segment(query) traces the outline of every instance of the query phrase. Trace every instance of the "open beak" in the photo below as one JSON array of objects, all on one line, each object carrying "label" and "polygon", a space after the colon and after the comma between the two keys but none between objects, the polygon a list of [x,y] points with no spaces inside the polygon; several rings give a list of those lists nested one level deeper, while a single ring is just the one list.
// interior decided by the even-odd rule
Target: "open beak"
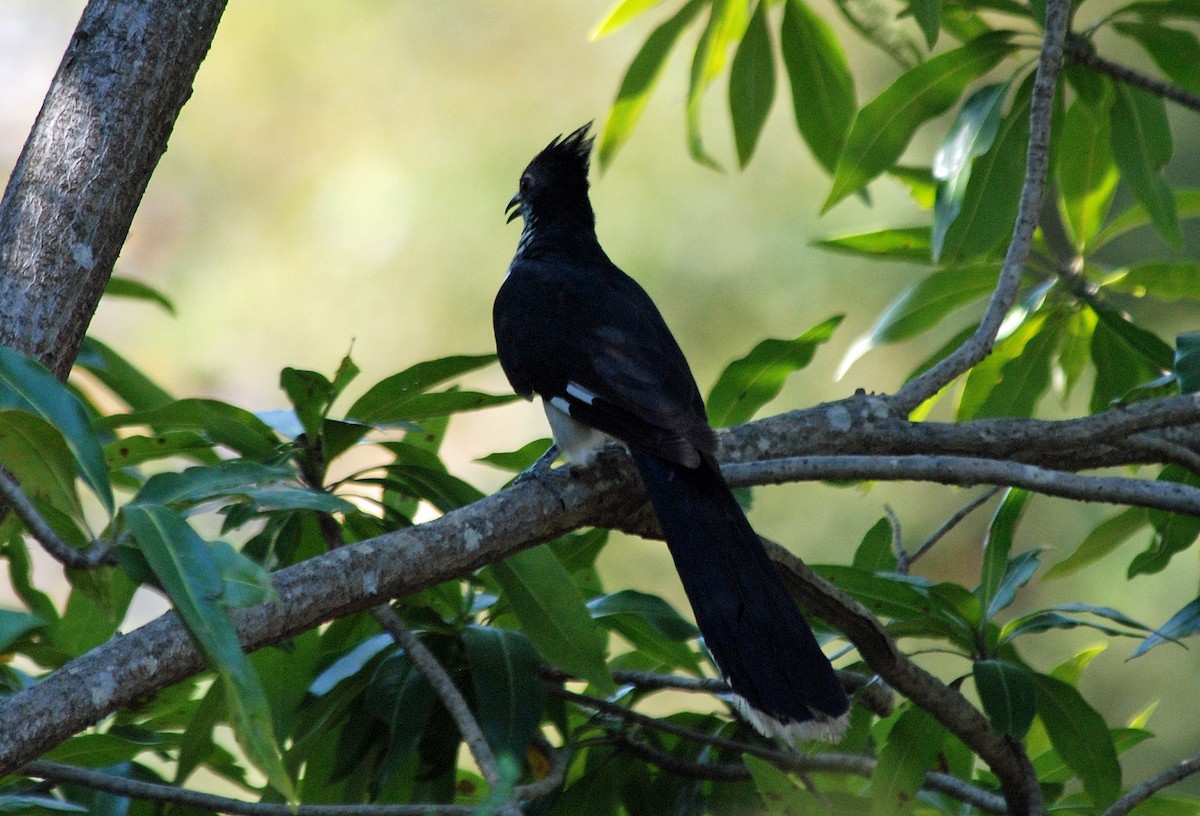
[{"label": "open beak", "polygon": [[521,212],[520,205],[522,201],[520,193],[516,193],[510,200],[505,208],[505,212],[509,214],[506,223],[508,223],[520,216]]}]

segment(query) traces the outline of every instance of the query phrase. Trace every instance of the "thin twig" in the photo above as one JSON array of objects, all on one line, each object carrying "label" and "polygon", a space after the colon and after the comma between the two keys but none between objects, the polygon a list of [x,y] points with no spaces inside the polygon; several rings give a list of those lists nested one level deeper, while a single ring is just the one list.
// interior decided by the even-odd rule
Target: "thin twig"
[{"label": "thin twig", "polygon": [[926,481],[962,486],[986,484],[1020,487],[1044,494],[1081,501],[1138,506],[1200,516],[1200,489],[1179,483],[1126,477],[1087,476],[1050,470],[1032,465],[971,457],[949,456],[850,456],[797,457],[726,466],[722,471],[732,484],[778,484],[803,480],[885,480]]},{"label": "thin twig", "polygon": [[1200,771],[1200,756],[1194,756],[1177,764],[1165,771],[1134,787],[1110,805],[1100,816],[1125,816],[1140,804],[1156,793]]},{"label": "thin twig", "polygon": [[[502,775],[494,754],[468,704],[448,673],[434,655],[416,636],[390,606],[380,605],[371,610],[372,615],[405,651],[416,667],[429,681],[435,692],[453,719],[493,794],[503,790],[508,783]],[[515,814],[519,812],[510,798],[506,809]]]},{"label": "thin twig", "polygon": [[[866,756],[828,752],[807,755],[741,742],[666,721],[656,719],[598,697],[571,692],[549,684],[548,691],[555,696],[632,723],[720,748],[754,755],[786,770],[802,773],[814,772],[847,773],[870,778],[876,766],[876,759]],[[943,773],[927,772],[923,785],[929,789],[938,791],[990,813],[1006,814],[1005,798]]]},{"label": "thin twig", "polygon": [[[66,543],[49,525],[26,496],[17,480],[5,468],[0,468],[0,495],[23,522],[28,531],[56,561],[70,568],[87,569],[115,565],[117,561],[115,551],[101,542],[95,542],[88,550],[80,550]],[[0,518],[3,514],[3,509],[0,505]]]},{"label": "thin twig", "polygon": [[750,779],[749,770],[741,763],[716,763],[687,761],[638,740],[624,731],[617,731],[612,736],[613,743],[627,752],[655,765],[673,775],[689,779],[734,782],[746,781]]},{"label": "thin twig", "polygon": [[922,403],[986,357],[990,353],[1002,323],[1016,299],[1024,266],[1028,257],[1040,210],[1049,160],[1050,134],[1053,104],[1069,22],[1070,0],[1049,0],[1046,10],[1045,33],[1031,95],[1030,127],[1025,176],[1012,238],[1007,251],[997,284],[980,325],[971,338],[924,373],[908,382],[890,398],[894,411],[906,416]]},{"label": "thin twig", "polygon": [[1100,57],[1086,38],[1078,35],[1072,35],[1066,40],[1065,51],[1073,61],[1098,71],[1126,84],[1143,89],[1155,95],[1175,102],[1194,111],[1200,112],[1200,96],[1171,83],[1141,74],[1128,67]]},{"label": "thin twig", "polygon": [[1001,491],[1001,487],[993,486],[974,497],[956,512],[926,539],[922,544],[908,559],[909,566],[928,552],[932,547],[976,509],[989,500]]},{"label": "thin twig", "polygon": [[1145,450],[1150,451],[1162,457],[1164,462],[1171,462],[1186,468],[1196,474],[1200,474],[1200,455],[1191,449],[1160,436],[1154,436],[1147,434],[1137,434],[1125,438],[1117,443],[1121,446],[1136,450]]}]

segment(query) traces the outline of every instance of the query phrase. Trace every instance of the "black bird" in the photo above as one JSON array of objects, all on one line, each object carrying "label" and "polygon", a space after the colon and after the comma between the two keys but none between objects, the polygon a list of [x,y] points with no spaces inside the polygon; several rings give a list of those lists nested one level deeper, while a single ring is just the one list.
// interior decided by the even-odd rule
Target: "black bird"
[{"label": "black bird", "polygon": [[610,261],[598,242],[588,192],[589,124],[553,141],[530,162],[507,209],[525,222],[517,250],[495,301],[493,316],[499,362],[516,392],[527,399],[540,395],[558,449],[574,463],[586,463],[600,446],[614,438],[628,448],[647,491],[706,644],[734,693],[734,706],[759,732],[791,742],[810,738],[838,739],[845,727],[849,702],[830,664],[719,471],[715,456],[717,441],[686,359],[655,305],[642,287]]}]

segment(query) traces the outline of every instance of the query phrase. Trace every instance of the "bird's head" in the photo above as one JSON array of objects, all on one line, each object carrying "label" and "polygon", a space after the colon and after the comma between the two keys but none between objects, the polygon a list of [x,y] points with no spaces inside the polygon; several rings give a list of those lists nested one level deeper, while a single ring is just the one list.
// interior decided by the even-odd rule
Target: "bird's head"
[{"label": "bird's head", "polygon": [[557,137],[532,160],[521,175],[518,191],[507,204],[506,211],[510,211],[508,222],[523,216],[527,229],[536,223],[539,227],[553,225],[594,227],[594,217],[588,197],[588,168],[593,139],[589,133],[591,122],[567,135]]}]

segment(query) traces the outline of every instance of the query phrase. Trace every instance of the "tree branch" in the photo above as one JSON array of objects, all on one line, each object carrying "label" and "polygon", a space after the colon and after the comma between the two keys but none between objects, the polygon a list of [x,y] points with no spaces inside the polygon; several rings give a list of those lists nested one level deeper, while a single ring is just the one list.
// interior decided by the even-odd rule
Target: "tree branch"
[{"label": "tree branch", "polygon": [[1172,101],[1196,112],[1200,112],[1200,96],[1171,83],[1155,78],[1146,76],[1128,67],[1100,57],[1089,40],[1081,35],[1073,34],[1066,39],[1065,50],[1072,61],[1081,64],[1131,86],[1145,90],[1155,95]]},{"label": "tree branch", "polygon": [[1200,771],[1200,756],[1195,756],[1181,762],[1160,774],[1138,785],[1116,800],[1103,812],[1102,816],[1125,816],[1140,804],[1158,792]]},{"label": "tree branch", "polygon": [[991,351],[1002,323],[1015,300],[1039,216],[1049,160],[1052,109],[1070,16],[1071,0],[1048,0],[1046,7],[1045,32],[1031,96],[1030,128],[1025,175],[1013,235],[1000,272],[999,279],[983,318],[976,332],[957,349],[925,372],[906,383],[890,400],[895,411],[905,415],[985,358]]},{"label": "tree branch", "polygon": [[0,344],[36,357],[61,378],[65,378],[104,289],[153,170],[164,151],[180,110],[191,94],[191,84],[214,35],[227,0],[196,0],[184,4],[163,0],[92,0],[86,7],[11,176],[0,207]]},{"label": "tree branch", "polygon": [[101,542],[96,542],[87,550],[79,550],[65,542],[44,519],[21,489],[19,482],[5,469],[0,466],[0,511],[0,518],[4,516],[5,504],[21,519],[28,531],[54,559],[66,567],[84,569],[115,565],[117,561],[115,552]]}]

